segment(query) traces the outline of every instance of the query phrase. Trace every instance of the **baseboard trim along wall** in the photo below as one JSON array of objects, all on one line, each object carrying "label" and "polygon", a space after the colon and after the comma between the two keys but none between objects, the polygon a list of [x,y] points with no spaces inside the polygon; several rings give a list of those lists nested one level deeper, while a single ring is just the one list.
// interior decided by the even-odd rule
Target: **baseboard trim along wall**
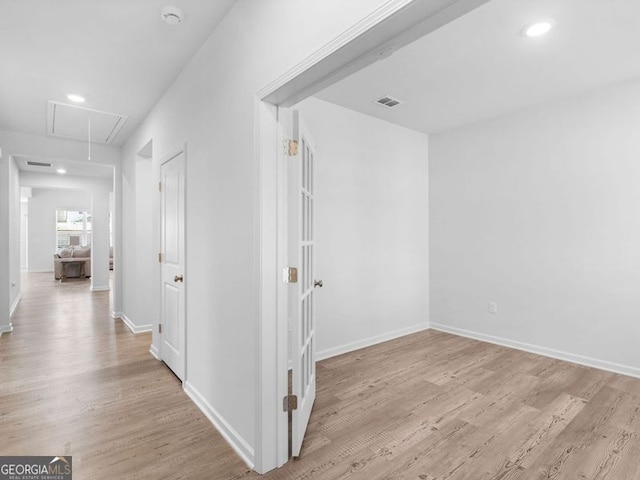
[{"label": "baseboard trim along wall", "polygon": [[161,361],[160,354],[160,353],[156,346],[152,344],[150,347],[149,353],[157,360]]},{"label": "baseboard trim along wall", "polygon": [[249,445],[213,407],[208,402],[187,380],[184,385],[184,391],[211,422],[220,434],[224,437],[227,442],[242,459],[250,469],[253,469],[255,456],[254,451]]},{"label": "baseboard trim along wall", "polygon": [[429,329],[429,323],[422,323],[407,328],[394,331],[371,337],[321,351],[316,351],[316,361],[327,359],[339,355],[371,346],[417,332]]},{"label": "baseboard trim along wall", "polygon": [[116,319],[120,319],[129,329],[133,334],[143,333],[152,331],[153,326],[152,324],[136,325],[122,312],[112,312],[112,318]]},{"label": "baseboard trim along wall", "polygon": [[0,335],[1,337],[3,333],[11,333],[13,330],[12,322],[7,325],[0,325]]},{"label": "baseboard trim along wall", "polygon": [[13,315],[20,301],[22,296],[21,291],[17,296],[10,309],[10,312],[9,317],[11,318]]},{"label": "baseboard trim along wall", "polygon": [[525,343],[518,341],[494,336],[437,323],[431,323],[431,328],[435,330],[503,346],[517,349],[540,355],[570,362],[590,367],[638,378],[640,378],[640,368],[615,363],[562,351]]},{"label": "baseboard trim along wall", "polygon": [[108,291],[110,290],[110,286],[106,285],[108,286],[91,286],[90,289],[92,291]]}]

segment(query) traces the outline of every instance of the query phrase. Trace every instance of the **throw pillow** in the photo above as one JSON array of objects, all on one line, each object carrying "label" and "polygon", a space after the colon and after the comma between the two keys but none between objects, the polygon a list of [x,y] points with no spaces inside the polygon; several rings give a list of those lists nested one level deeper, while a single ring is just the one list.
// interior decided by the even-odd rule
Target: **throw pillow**
[{"label": "throw pillow", "polygon": [[59,258],[68,258],[72,257],[73,252],[71,249],[65,248],[63,248],[59,250],[57,255],[58,255]]},{"label": "throw pillow", "polygon": [[91,251],[90,247],[81,247],[83,248],[78,248],[74,249],[73,253],[73,257],[78,258],[86,258],[91,256]]}]

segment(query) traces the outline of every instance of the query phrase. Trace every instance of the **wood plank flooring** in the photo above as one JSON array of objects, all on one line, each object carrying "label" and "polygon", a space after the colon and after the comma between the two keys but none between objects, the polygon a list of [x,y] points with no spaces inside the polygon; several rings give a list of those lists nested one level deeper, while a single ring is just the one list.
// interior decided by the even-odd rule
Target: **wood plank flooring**
[{"label": "wood plank flooring", "polygon": [[318,394],[301,457],[262,477],[248,470],[203,415],[184,394],[177,379],[148,353],[150,334],[133,335],[120,321],[109,318],[109,292],[89,292],[87,282],[56,283],[50,274],[30,274],[24,277],[23,298],[13,319],[14,332],[0,337],[0,455],[73,455],[75,479],[353,479],[478,480],[597,479],[640,480],[640,380],[429,330],[318,363]]}]

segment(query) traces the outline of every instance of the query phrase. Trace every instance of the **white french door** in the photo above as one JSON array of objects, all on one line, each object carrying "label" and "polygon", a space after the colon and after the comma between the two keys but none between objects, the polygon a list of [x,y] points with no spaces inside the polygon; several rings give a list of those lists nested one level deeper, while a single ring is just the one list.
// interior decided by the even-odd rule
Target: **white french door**
[{"label": "white french door", "polygon": [[184,152],[180,152],[161,165],[161,295],[161,325],[159,330],[161,350],[161,358],[177,377],[184,381],[186,346],[186,325],[185,286],[184,282],[185,262],[185,159]]},{"label": "white french door", "polygon": [[288,246],[289,265],[296,267],[298,272],[297,283],[290,283],[289,300],[289,317],[292,328],[291,354],[292,364],[292,394],[297,397],[297,407],[292,413],[292,456],[298,457],[300,452],[316,395],[315,334],[315,288],[323,284],[315,280],[316,249],[314,217],[315,201],[314,173],[316,157],[316,147],[298,112],[293,111],[293,138],[297,141],[297,154],[292,157],[288,166],[288,227],[289,233]]}]

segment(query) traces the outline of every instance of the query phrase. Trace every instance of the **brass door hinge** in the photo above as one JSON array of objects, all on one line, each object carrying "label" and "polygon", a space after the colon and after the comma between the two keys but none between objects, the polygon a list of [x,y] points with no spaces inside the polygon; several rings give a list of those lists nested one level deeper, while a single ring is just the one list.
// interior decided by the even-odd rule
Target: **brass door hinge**
[{"label": "brass door hinge", "polygon": [[292,411],[297,409],[297,396],[295,395],[288,395],[283,398],[283,411],[286,412]]},{"label": "brass door hinge", "polygon": [[288,267],[283,269],[283,282],[286,283],[297,283],[298,279],[298,273],[297,268],[293,267]]},{"label": "brass door hinge", "polygon": [[158,324],[158,333],[162,333],[162,324]]},{"label": "brass door hinge", "polygon": [[158,253],[158,262],[162,263],[162,253]]},{"label": "brass door hinge", "polygon": [[161,193],[162,191],[162,182],[159,182],[158,185],[158,189]]},{"label": "brass door hinge", "polygon": [[294,140],[285,140],[284,151],[285,149],[285,154],[288,156],[297,156],[298,154],[298,141]]}]

